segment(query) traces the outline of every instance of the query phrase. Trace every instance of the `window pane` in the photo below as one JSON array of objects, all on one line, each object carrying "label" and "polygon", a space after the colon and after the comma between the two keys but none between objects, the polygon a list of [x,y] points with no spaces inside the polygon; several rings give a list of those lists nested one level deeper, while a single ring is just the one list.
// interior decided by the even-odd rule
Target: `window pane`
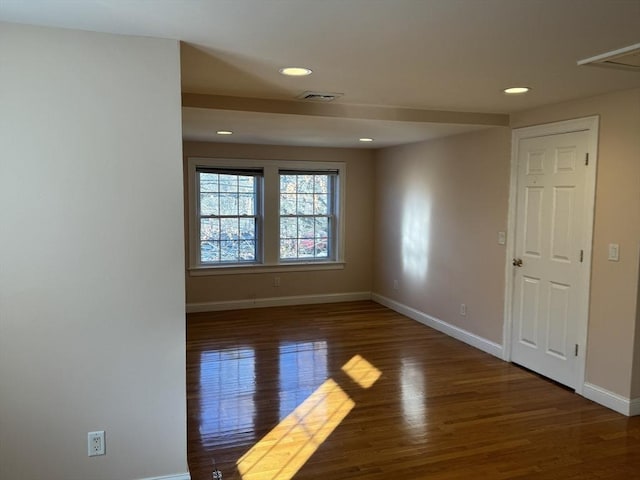
[{"label": "window pane", "polygon": [[200,215],[218,215],[219,210],[218,207],[218,193],[200,193]]},{"label": "window pane", "polygon": [[281,194],[280,199],[280,215],[291,215],[296,214],[296,194]]},{"label": "window pane", "polygon": [[314,192],[317,193],[328,193],[328,180],[329,176],[327,175],[316,175],[314,179]]},{"label": "window pane", "polygon": [[237,218],[220,218],[221,228],[221,234],[220,236],[222,240],[237,240],[239,237],[239,227]]},{"label": "window pane", "polygon": [[255,176],[238,176],[238,191],[241,193],[253,193],[255,189]]},{"label": "window pane", "polygon": [[237,194],[233,193],[224,193],[219,195],[220,201],[220,215],[231,216],[238,216],[238,198]]},{"label": "window pane", "polygon": [[287,217],[282,217],[280,220],[280,238],[285,239],[294,239],[298,237],[297,222],[297,218],[295,217],[291,218]]},{"label": "window pane", "polygon": [[199,174],[200,192],[218,192],[218,174],[200,173]]},{"label": "window pane", "polygon": [[296,193],[297,176],[295,175],[280,175],[280,193]]},{"label": "window pane", "polygon": [[235,241],[221,241],[220,243],[221,257],[221,261],[238,261],[239,255],[239,242],[234,240]]},{"label": "window pane", "polygon": [[313,239],[300,239],[298,242],[298,258],[308,258],[314,256],[315,243]]},{"label": "window pane", "polygon": [[314,198],[314,194],[298,194],[297,210],[296,214],[301,215],[313,215],[314,211],[313,204]]},{"label": "window pane", "polygon": [[200,240],[220,240],[220,220],[218,219],[206,218],[201,219],[200,232]]},{"label": "window pane", "polygon": [[329,218],[325,217],[315,217],[315,237],[329,237]]},{"label": "window pane", "polygon": [[255,224],[255,218],[239,218],[239,235],[241,239],[254,241],[256,237]]},{"label": "window pane", "polygon": [[244,261],[252,261],[256,259],[256,255],[255,242],[252,240],[242,240],[240,243],[240,259]]},{"label": "window pane", "polygon": [[238,179],[237,175],[219,174],[219,184],[221,192],[238,192]]},{"label": "window pane", "polygon": [[328,194],[314,194],[314,215],[328,215]]},{"label": "window pane", "polygon": [[239,215],[255,215],[255,196],[251,193],[240,193],[238,200],[239,201],[238,210]]},{"label": "window pane", "polygon": [[328,241],[328,237],[320,237],[316,239],[316,249],[315,253],[316,257],[321,258],[326,258],[329,256]]},{"label": "window pane", "polygon": [[282,239],[280,242],[280,258],[285,259],[293,259],[297,258],[297,239]]},{"label": "window pane", "polygon": [[314,175],[297,175],[297,193],[314,193]]},{"label": "window pane", "polygon": [[219,242],[209,241],[201,242],[200,250],[201,254],[201,263],[216,262],[220,262],[220,251]]},{"label": "window pane", "polygon": [[298,231],[299,229],[298,236],[301,238],[315,238],[315,225],[314,218],[304,217],[306,218],[299,218],[298,225]]}]

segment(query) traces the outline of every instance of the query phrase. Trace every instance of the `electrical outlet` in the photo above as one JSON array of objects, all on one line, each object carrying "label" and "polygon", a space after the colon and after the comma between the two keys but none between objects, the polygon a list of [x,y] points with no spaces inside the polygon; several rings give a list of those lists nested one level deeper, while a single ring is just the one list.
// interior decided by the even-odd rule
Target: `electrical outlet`
[{"label": "electrical outlet", "polygon": [[399,291],[399,285],[398,280],[393,280],[393,289],[397,291],[398,289]]},{"label": "electrical outlet", "polygon": [[466,316],[467,310],[466,304],[462,303],[461,305],[460,303],[460,315],[465,316]]},{"label": "electrical outlet", "polygon": [[276,287],[280,287],[281,283],[281,278],[278,276],[277,276],[273,278],[273,286]]},{"label": "electrical outlet", "polygon": [[93,432],[88,432],[88,456],[96,456],[105,455],[105,431],[95,431]]}]

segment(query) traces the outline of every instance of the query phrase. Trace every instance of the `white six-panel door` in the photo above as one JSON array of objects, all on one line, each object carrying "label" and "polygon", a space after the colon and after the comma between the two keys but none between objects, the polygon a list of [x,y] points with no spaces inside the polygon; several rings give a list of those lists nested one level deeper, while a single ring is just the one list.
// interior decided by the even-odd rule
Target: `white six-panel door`
[{"label": "white six-panel door", "polygon": [[580,322],[586,322],[584,305],[588,298],[583,277],[588,274],[584,257],[590,233],[591,225],[587,225],[585,211],[589,204],[585,189],[588,165],[589,131],[576,132],[519,139],[517,151],[517,186],[512,291],[511,360],[570,387],[576,388]]}]

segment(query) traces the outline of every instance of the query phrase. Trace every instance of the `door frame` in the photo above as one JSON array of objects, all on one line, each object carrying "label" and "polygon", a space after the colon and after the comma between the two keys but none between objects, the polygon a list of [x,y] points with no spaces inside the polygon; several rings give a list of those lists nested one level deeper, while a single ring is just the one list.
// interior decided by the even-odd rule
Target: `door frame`
[{"label": "door frame", "polygon": [[511,260],[515,255],[515,237],[517,210],[517,187],[519,146],[522,139],[585,131],[588,132],[589,167],[585,175],[585,185],[584,226],[585,230],[584,247],[584,268],[579,282],[581,295],[578,301],[579,309],[578,330],[578,353],[575,392],[582,395],[585,379],[590,293],[590,285],[592,265],[593,238],[598,149],[599,115],[515,129],[512,130],[511,164],[505,271],[505,296],[503,334],[503,359],[511,362],[512,344],[511,338],[513,321],[512,311],[515,276]]}]

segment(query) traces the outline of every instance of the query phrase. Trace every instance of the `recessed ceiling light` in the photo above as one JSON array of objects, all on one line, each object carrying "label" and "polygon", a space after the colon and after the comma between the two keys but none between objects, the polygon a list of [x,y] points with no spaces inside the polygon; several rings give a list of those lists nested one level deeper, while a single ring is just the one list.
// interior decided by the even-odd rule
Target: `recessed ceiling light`
[{"label": "recessed ceiling light", "polygon": [[303,67],[284,67],[279,70],[280,73],[284,75],[291,76],[306,76],[311,74],[313,70]]},{"label": "recessed ceiling light", "polygon": [[220,130],[216,132],[219,135],[232,135],[233,132],[232,131],[224,130]]},{"label": "recessed ceiling light", "polygon": [[531,89],[528,87],[509,87],[511,88],[506,88],[502,91],[506,94],[510,95],[523,94],[529,92]]},{"label": "recessed ceiling light", "polygon": [[372,142],[373,140],[372,138],[362,137],[364,138],[359,138],[359,141],[362,142]]}]

